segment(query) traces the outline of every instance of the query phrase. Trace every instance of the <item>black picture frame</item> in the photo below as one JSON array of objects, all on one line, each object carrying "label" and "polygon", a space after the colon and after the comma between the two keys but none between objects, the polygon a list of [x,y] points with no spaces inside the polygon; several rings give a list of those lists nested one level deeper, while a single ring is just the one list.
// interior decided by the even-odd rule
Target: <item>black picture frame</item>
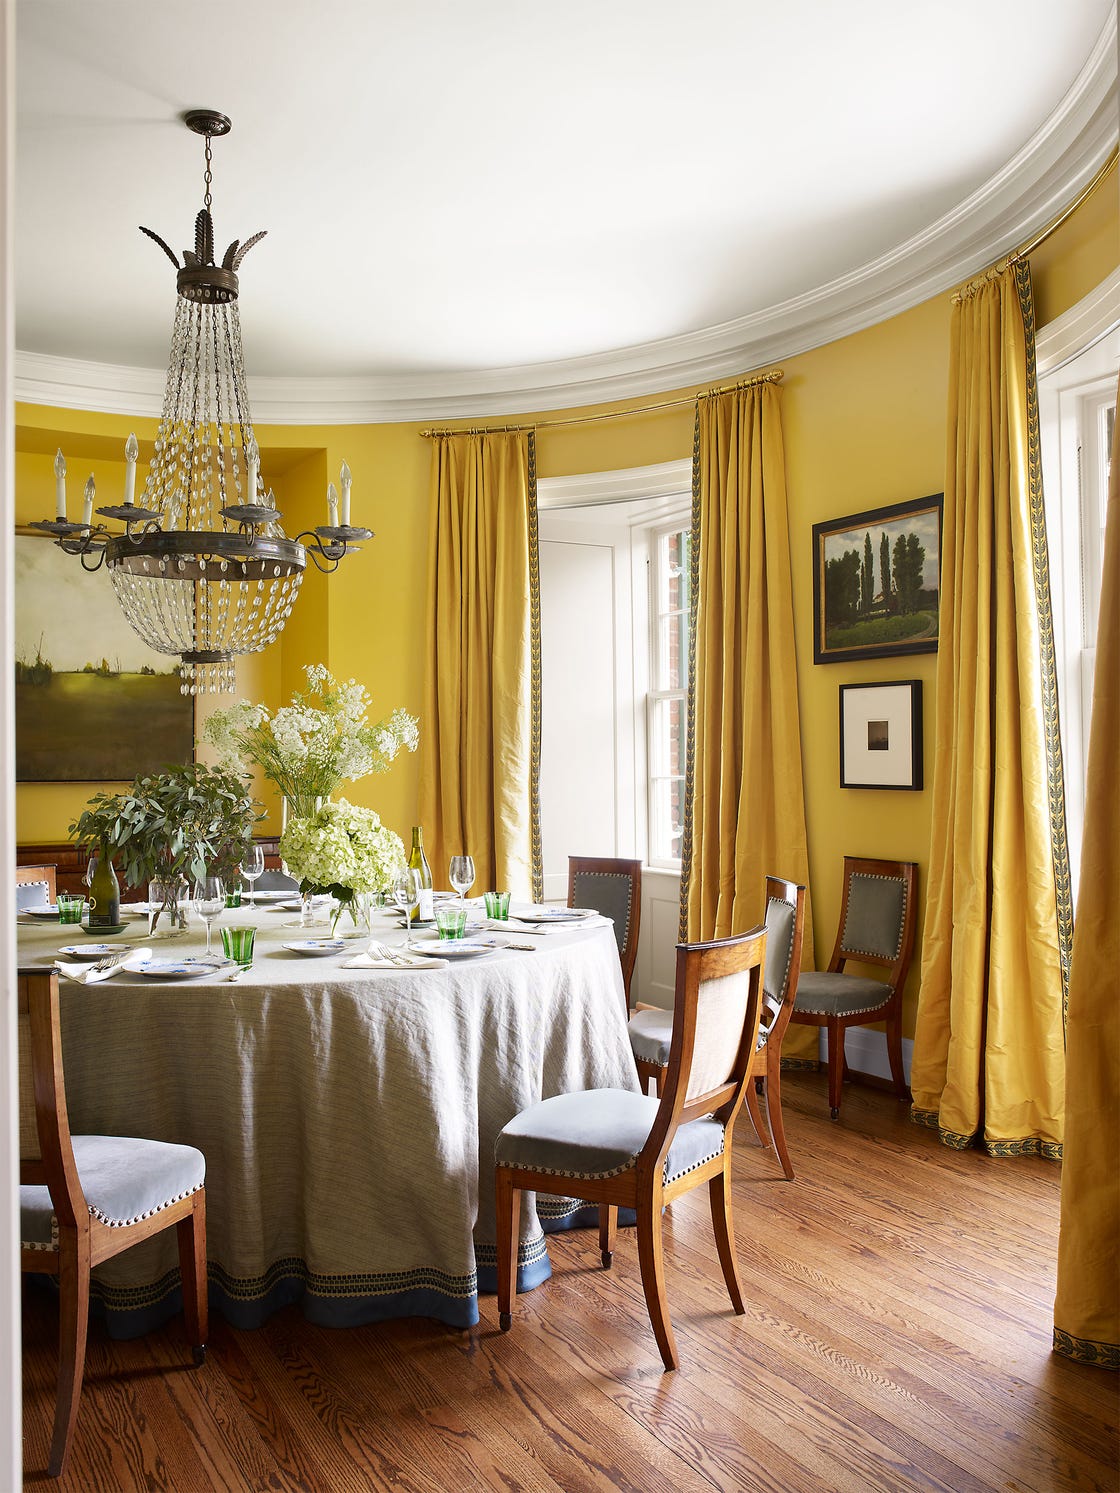
[{"label": "black picture frame", "polygon": [[[814,662],[819,664],[936,652],[938,647],[941,546],[943,494],[939,493],[841,517],[813,525]],[[889,557],[889,587],[883,586],[883,544]],[[868,557],[871,565],[870,585],[866,584]],[[869,603],[864,607],[864,589]]]},{"label": "black picture frame", "polygon": [[914,679],[839,686],[839,760],[840,786],[844,788],[919,791],[923,789],[923,748],[922,681]]}]

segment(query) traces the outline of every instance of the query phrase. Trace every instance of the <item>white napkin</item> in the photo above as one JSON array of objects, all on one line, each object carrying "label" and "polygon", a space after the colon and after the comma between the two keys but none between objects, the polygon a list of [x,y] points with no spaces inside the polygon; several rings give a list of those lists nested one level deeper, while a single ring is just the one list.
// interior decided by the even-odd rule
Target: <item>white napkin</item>
[{"label": "white napkin", "polygon": [[61,974],[78,983],[91,984],[110,979],[122,970],[140,968],[152,959],[152,950],[146,947],[121,950],[119,955],[112,956],[112,964],[106,968],[96,967],[103,962],[81,964],[55,960],[55,967]]},{"label": "white napkin", "polygon": [[415,953],[410,950],[394,949],[397,960],[389,959],[381,953],[379,944],[375,940],[369,947],[344,962],[345,968],[369,968],[401,973],[416,970],[446,969],[448,965],[446,960]]}]

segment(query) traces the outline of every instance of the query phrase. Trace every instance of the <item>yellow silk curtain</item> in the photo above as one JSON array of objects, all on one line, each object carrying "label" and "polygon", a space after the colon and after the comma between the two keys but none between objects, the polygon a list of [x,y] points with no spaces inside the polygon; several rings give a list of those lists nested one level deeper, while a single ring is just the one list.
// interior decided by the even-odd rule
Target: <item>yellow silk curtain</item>
[{"label": "yellow silk curtain", "polygon": [[539,769],[540,747],[540,619],[534,440],[532,431],[467,433],[435,436],[432,463],[432,521],[428,593],[428,629],[422,717],[419,811],[436,885],[445,883],[449,858],[462,852],[474,856],[477,888],[508,889],[519,899],[540,895]]},{"label": "yellow silk curtain", "polygon": [[1120,1370],[1120,1169],[1115,1148],[1120,1131],[1120,1002],[1116,999],[1120,959],[1120,794],[1117,790],[1117,743],[1120,739],[1120,422],[1114,428],[1108,513],[1098,626],[1087,782],[1085,827],[1068,1003],[1067,1092],[1054,1350],[1079,1361]]},{"label": "yellow silk curtain", "polygon": [[[763,920],[765,875],[771,873],[808,884],[808,874],[780,391],[770,375],[732,392],[702,396],[697,403],[693,466],[692,601],[689,732],[685,839],[682,855],[682,939],[707,939],[742,931]],[[785,1046],[795,1053],[800,1045],[792,1029]],[[806,949],[813,949],[807,911]],[[815,1056],[815,1031],[806,1035]]]},{"label": "yellow silk curtain", "polygon": [[1033,310],[1029,267],[1017,262],[993,271],[954,297],[951,325],[949,399],[931,836],[920,992],[911,1079],[915,1120],[938,1128],[945,1143],[959,1148],[980,1140],[992,1154],[1060,1154],[1064,1102],[1063,987],[1071,925],[1039,453]]}]

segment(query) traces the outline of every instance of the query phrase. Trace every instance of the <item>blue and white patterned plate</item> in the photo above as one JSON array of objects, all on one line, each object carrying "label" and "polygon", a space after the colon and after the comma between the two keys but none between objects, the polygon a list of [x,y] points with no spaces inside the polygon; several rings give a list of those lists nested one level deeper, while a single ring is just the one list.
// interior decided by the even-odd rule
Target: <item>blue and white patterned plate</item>
[{"label": "blue and white patterned plate", "polygon": [[101,943],[87,943],[79,945],[61,946],[58,951],[61,955],[80,960],[95,960],[105,956],[114,955],[119,952],[119,946]]},{"label": "blue and white patterned plate", "polygon": [[309,939],[287,942],[283,943],[284,948],[298,954],[310,956],[325,956],[346,951],[349,946],[346,940],[339,939]]},{"label": "blue and white patterned plate", "polygon": [[147,977],[174,980],[197,978],[208,974],[212,975],[223,966],[212,961],[188,959],[179,961],[167,961],[153,960],[141,966],[138,971]]}]

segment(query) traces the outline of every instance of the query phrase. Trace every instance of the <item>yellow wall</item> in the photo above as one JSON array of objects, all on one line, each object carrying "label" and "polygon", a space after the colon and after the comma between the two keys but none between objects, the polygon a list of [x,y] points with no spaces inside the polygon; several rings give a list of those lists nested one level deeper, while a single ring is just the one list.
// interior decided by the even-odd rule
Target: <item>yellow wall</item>
[{"label": "yellow wall", "polygon": [[[837,747],[838,684],[911,677],[923,680],[926,747],[932,739],[934,655],[822,667],[812,662],[811,527],[817,521],[943,490],[949,296],[945,294],[877,326],[794,358],[781,359],[796,634],[817,963],[828,960],[838,915],[840,862],[845,851],[915,859],[924,875],[929,831],[929,790],[915,794],[839,789]],[[300,683],[303,664],[324,660],[339,678],[356,677],[370,690],[376,719],[400,705],[419,714],[429,500],[429,445],[415,425],[258,428],[264,478],[273,485],[289,532],[325,521],[325,482],[347,458],[354,472],[353,519],[377,534],[329,580],[312,571],[280,642],[239,675],[239,694],[276,706]],[[92,464],[103,496],[120,489],[119,449],[130,428],[150,441],[155,422],[20,407],[17,413],[17,516],[20,521],[53,511],[50,463],[57,444],[67,448],[74,494]],[[537,472],[543,477],[645,465],[691,454],[693,411],[687,407],[584,426],[539,431]],[[1114,174],[1032,258],[1039,326],[1049,322],[1100,283],[1120,262],[1120,223]],[[22,785],[16,794],[20,841],[64,838],[67,823],[93,788]],[[403,837],[415,814],[417,758],[410,757],[350,789],[354,801],[372,805]],[[906,1029],[913,1026],[913,977]]]}]

